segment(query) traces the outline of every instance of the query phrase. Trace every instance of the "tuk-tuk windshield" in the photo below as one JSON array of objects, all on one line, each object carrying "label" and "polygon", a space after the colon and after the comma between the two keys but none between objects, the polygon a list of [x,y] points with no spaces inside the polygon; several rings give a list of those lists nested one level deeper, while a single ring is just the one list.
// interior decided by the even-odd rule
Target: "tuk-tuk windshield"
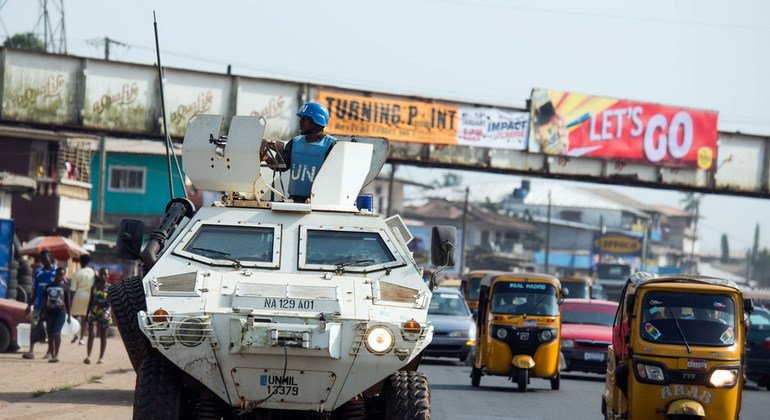
[{"label": "tuk-tuk windshield", "polygon": [[498,314],[523,315],[555,316],[559,314],[558,306],[555,287],[549,284],[541,283],[507,282],[498,282],[493,287],[490,299],[490,312]]},{"label": "tuk-tuk windshield", "polygon": [[590,286],[583,282],[577,282],[561,281],[562,286],[563,290],[568,290],[568,294],[566,294],[566,297],[572,299],[586,299],[591,298],[590,293]]},{"label": "tuk-tuk windshield", "polygon": [[728,346],[734,344],[736,336],[735,315],[735,306],[732,298],[727,295],[688,293],[653,291],[644,295],[641,319],[641,335],[643,339],[650,342],[672,344],[685,344],[682,338],[683,333],[688,345],[715,346]]},{"label": "tuk-tuk windshield", "polygon": [[479,300],[481,277],[474,277],[469,280],[467,295],[468,300]]}]

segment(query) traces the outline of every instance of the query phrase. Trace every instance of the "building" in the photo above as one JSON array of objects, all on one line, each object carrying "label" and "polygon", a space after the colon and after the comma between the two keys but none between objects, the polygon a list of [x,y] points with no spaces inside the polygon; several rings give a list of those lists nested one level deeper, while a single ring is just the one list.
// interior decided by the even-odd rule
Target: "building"
[{"label": "building", "polygon": [[0,143],[4,149],[0,157],[0,169],[31,178],[36,183],[36,190],[29,200],[23,199],[14,200],[11,207],[18,237],[22,242],[41,235],[60,235],[69,237],[82,245],[90,227],[92,178],[90,163],[91,156],[97,142],[96,137],[60,130],[45,130],[3,125],[0,129]]}]

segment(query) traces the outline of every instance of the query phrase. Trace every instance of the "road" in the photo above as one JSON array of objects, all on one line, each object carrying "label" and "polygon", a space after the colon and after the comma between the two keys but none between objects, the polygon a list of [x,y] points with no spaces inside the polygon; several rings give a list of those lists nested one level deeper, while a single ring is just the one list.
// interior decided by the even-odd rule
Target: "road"
[{"label": "road", "polygon": [[[470,367],[450,359],[424,359],[419,369],[428,376],[431,385],[432,397],[433,418],[443,420],[532,419],[601,419],[600,408],[600,400],[605,380],[601,375],[583,374],[566,374],[562,376],[561,388],[558,392],[550,390],[550,382],[542,379],[532,379],[527,393],[523,394],[516,391],[516,386],[506,378],[485,376],[481,380],[481,386],[475,389],[470,386]],[[741,419],[767,419],[770,411],[770,391],[750,386],[744,389]]]},{"label": "road", "polygon": [[[0,355],[0,419],[37,419],[55,416],[58,420],[92,418],[131,419],[135,376],[119,338],[114,337],[109,339],[106,363],[102,365],[83,365],[84,348],[76,344],[62,343],[61,363],[51,365],[44,360],[23,360],[20,353]],[[551,391],[549,382],[541,379],[532,379],[529,391],[525,394],[517,393],[515,385],[503,377],[482,377],[480,389],[470,387],[470,368],[459,362],[448,359],[425,359],[419,369],[429,377],[432,389],[433,419],[445,420],[526,419],[600,419],[599,405],[604,379],[598,375],[564,375],[560,391]],[[770,391],[747,387],[744,392],[742,419],[765,419],[770,411]],[[44,345],[36,352],[42,357]]]}]

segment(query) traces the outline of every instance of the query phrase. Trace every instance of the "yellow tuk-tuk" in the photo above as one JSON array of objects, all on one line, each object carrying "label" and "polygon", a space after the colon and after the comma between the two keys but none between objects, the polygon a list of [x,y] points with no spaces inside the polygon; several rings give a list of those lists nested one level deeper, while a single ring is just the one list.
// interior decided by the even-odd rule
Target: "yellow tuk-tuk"
[{"label": "yellow tuk-tuk", "polygon": [[462,276],[462,288],[465,299],[474,316],[477,314],[478,310],[479,292],[482,278],[488,275],[495,274],[499,274],[503,273],[499,271],[483,270],[475,270],[467,273]]},{"label": "yellow tuk-tuk", "polygon": [[613,344],[609,346],[606,382],[601,404],[602,412],[607,419],[659,419],[682,418],[705,419],[737,419],[740,411],[746,332],[746,314],[754,308],[751,300],[743,298],[735,283],[726,280],[696,276],[673,276],[659,277],[653,274],[640,272],[632,275],[622,290],[620,303],[613,330]]},{"label": "yellow tuk-tuk", "polygon": [[478,388],[482,375],[494,375],[507,376],[517,383],[519,392],[526,392],[530,376],[550,379],[551,389],[558,390],[560,385],[560,306],[562,299],[560,282],[554,276],[532,273],[501,273],[485,276],[481,281],[477,321],[477,337],[474,363],[471,373],[471,385]]},{"label": "yellow tuk-tuk", "polygon": [[604,299],[602,286],[591,277],[586,275],[574,275],[559,278],[563,291],[567,291],[569,292],[564,294],[571,299]]}]

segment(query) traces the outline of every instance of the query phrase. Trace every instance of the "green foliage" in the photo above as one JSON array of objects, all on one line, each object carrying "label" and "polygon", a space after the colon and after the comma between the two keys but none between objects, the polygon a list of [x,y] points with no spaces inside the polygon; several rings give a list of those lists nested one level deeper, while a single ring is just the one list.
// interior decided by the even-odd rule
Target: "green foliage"
[{"label": "green foliage", "polygon": [[727,234],[723,233],[721,237],[721,255],[720,262],[724,263],[728,263],[730,260],[730,255],[728,239]]},{"label": "green foliage", "polygon": [[484,202],[480,203],[479,205],[484,208],[485,208],[494,212],[499,212],[502,208],[502,203],[498,202],[495,202],[491,201],[489,197],[486,197]]},{"label": "green foliage", "polygon": [[46,51],[45,43],[32,32],[28,32],[26,33],[17,33],[6,39],[3,45],[6,47],[37,51]]}]

